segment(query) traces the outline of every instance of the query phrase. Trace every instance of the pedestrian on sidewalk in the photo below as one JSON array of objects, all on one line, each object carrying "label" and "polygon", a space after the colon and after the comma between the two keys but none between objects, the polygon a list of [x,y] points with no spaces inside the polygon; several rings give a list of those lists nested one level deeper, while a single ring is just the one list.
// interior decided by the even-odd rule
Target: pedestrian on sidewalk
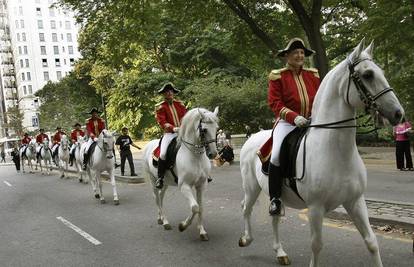
[{"label": "pedestrian on sidewalk", "polygon": [[116,141],[116,145],[119,145],[120,154],[121,158],[121,175],[124,176],[124,172],[125,162],[127,158],[130,168],[131,176],[138,176],[135,172],[133,160],[132,155],[130,148],[130,146],[132,146],[138,149],[142,149],[140,147],[134,144],[133,143],[129,135],[128,134],[128,128],[123,126],[122,131],[122,135],[119,136]]},{"label": "pedestrian on sidewalk", "polygon": [[408,170],[413,171],[413,165],[410,148],[410,142],[408,134],[411,130],[411,124],[403,118],[402,122],[393,127],[393,131],[395,139],[396,149],[396,164],[398,169],[402,171]]},{"label": "pedestrian on sidewalk", "polygon": [[1,157],[1,159],[0,163],[6,163],[5,156],[5,152],[3,147],[0,153]]},{"label": "pedestrian on sidewalk", "polygon": [[13,151],[11,153],[12,160],[14,163],[15,164],[16,170],[19,174],[20,170],[20,158],[19,151],[17,147],[14,147]]}]

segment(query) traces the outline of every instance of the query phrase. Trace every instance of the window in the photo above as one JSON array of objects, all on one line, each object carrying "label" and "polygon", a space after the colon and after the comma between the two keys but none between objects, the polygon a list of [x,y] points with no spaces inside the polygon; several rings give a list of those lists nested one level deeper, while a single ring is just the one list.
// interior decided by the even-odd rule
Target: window
[{"label": "window", "polygon": [[40,4],[40,0],[36,0],[35,3]]},{"label": "window", "polygon": [[56,21],[55,20],[51,20],[50,22],[51,26],[51,29],[56,29]]},{"label": "window", "polygon": [[38,26],[38,29],[43,29],[43,21],[42,20],[38,20],[37,22]]},{"label": "window", "polygon": [[29,72],[27,72],[27,80],[30,81],[31,81],[31,73]]},{"label": "window", "polygon": [[20,67],[23,68],[24,66],[24,64],[23,59],[20,59]]},{"label": "window", "polygon": [[70,30],[71,29],[71,25],[70,21],[65,21],[65,29]]},{"label": "window", "polygon": [[23,7],[21,6],[19,6],[19,15],[23,15]]},{"label": "window", "polygon": [[32,86],[33,85],[28,85],[28,90],[29,94],[32,94],[33,93]]},{"label": "window", "polygon": [[44,81],[49,81],[50,80],[49,75],[49,74],[46,70],[44,73],[43,71],[44,77]]},{"label": "window", "polygon": [[20,33],[17,33],[17,41],[21,42],[20,41],[21,39],[20,38]]},{"label": "window", "polygon": [[26,86],[23,86],[24,95],[28,94],[27,93],[27,89]]},{"label": "window", "polygon": [[62,33],[61,35],[61,39],[63,42],[64,39],[64,35]]},{"label": "window", "polygon": [[59,80],[63,79],[62,78],[62,74],[61,71],[57,71],[56,73],[58,81]]},{"label": "window", "polygon": [[70,66],[73,66],[75,62],[74,58],[70,58]]},{"label": "window", "polygon": [[72,37],[71,33],[67,33],[67,40],[68,42],[72,42]]},{"label": "window", "polygon": [[69,54],[73,54],[74,53],[73,48],[73,46],[68,46],[68,52]]},{"label": "window", "polygon": [[68,64],[67,63],[65,58],[64,61],[64,65]]},{"label": "window", "polygon": [[43,67],[47,67],[48,66],[47,61],[47,59],[42,59],[42,65]]},{"label": "window", "polygon": [[26,67],[29,67],[29,59],[25,59]]},{"label": "window", "polygon": [[25,55],[28,54],[28,50],[27,46],[24,46],[24,53]]},{"label": "window", "polygon": [[18,20],[15,20],[15,25],[17,30],[19,28],[19,24]]},{"label": "window", "polygon": [[32,126],[34,127],[38,127],[38,125],[39,125],[37,116],[32,116]]},{"label": "window", "polygon": [[22,47],[20,46],[18,47],[19,55],[22,55]]},{"label": "window", "polygon": [[59,21],[59,27],[62,28],[62,21]]},{"label": "window", "polygon": [[20,24],[22,25],[20,25],[23,30],[24,26],[24,20],[20,20]]},{"label": "window", "polygon": [[25,81],[25,73],[21,73],[21,77],[22,81]]},{"label": "window", "polygon": [[49,8],[49,16],[51,17],[55,17],[55,9],[53,8]]},{"label": "window", "polygon": [[41,54],[42,55],[46,55],[46,46],[40,46]]},{"label": "window", "polygon": [[[34,99],[34,107],[37,108],[39,107],[39,103],[38,99]],[[38,117],[38,114],[37,115]]]},{"label": "window", "polygon": [[22,41],[25,42],[26,40],[26,33],[22,33]]},{"label": "window", "polygon": [[56,67],[60,67],[61,66],[60,61],[60,59],[56,58],[55,61],[55,65]]},{"label": "window", "polygon": [[58,41],[57,34],[56,33],[52,33],[52,40],[53,42],[57,42]]},{"label": "window", "polygon": [[66,52],[65,51],[65,47],[63,45],[62,47],[62,53]]},{"label": "window", "polygon": [[36,9],[36,14],[37,16],[41,16],[42,14],[41,13],[41,9],[42,8],[38,7]]},{"label": "window", "polygon": [[45,37],[44,33],[39,33],[39,41],[41,42],[45,42]]},{"label": "window", "polygon": [[54,53],[55,55],[59,54],[59,50],[58,46],[53,46]]}]

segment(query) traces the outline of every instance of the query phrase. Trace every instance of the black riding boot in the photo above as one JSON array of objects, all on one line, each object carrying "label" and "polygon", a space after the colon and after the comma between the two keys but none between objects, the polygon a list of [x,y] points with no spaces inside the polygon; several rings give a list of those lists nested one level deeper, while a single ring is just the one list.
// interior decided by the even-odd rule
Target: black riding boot
[{"label": "black riding boot", "polygon": [[89,159],[88,157],[88,153],[85,153],[84,156],[82,168],[84,171],[87,169],[87,163]]},{"label": "black riding boot", "polygon": [[69,162],[70,166],[73,166],[74,155],[71,153],[70,152]]},{"label": "black riding boot", "polygon": [[159,189],[162,189],[163,185],[163,181],[166,170],[166,161],[160,158],[158,161],[158,178],[155,183],[155,187]]},{"label": "black riding boot", "polygon": [[269,214],[272,215],[281,215],[282,213],[282,203],[280,199],[281,195],[283,180],[280,166],[276,166],[271,163],[269,163],[269,193],[270,199]]}]

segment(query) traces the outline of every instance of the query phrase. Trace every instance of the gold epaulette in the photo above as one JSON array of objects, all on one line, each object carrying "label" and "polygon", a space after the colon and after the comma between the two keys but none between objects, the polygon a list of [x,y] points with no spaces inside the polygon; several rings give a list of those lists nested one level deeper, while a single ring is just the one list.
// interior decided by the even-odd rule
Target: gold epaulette
[{"label": "gold epaulette", "polygon": [[304,68],[304,70],[309,71],[313,73],[315,77],[320,78],[318,71],[318,69],[314,68]]},{"label": "gold epaulette", "polygon": [[272,70],[269,74],[268,79],[271,80],[276,80],[281,78],[281,73],[287,69],[285,68],[280,69]]},{"label": "gold epaulette", "polygon": [[161,107],[162,109],[162,104],[165,102],[163,101],[161,102],[160,102],[156,104],[155,105],[155,109],[156,111],[160,109]]}]

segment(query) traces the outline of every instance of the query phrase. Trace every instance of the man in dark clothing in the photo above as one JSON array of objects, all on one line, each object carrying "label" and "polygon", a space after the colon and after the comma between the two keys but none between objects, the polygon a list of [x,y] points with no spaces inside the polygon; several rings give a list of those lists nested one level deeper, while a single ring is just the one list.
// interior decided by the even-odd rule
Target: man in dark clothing
[{"label": "man in dark clothing", "polygon": [[17,147],[16,146],[12,152],[11,151],[12,160],[15,164],[15,165],[17,172],[20,172],[20,158],[19,151]]},{"label": "man in dark clothing", "polygon": [[5,158],[5,152],[3,148],[0,153],[1,155],[1,163],[4,163],[2,162],[6,163]]},{"label": "man in dark clothing", "polygon": [[124,173],[125,161],[127,158],[129,163],[131,174],[131,176],[137,176],[137,174],[135,174],[133,161],[132,154],[130,149],[130,145],[138,149],[142,149],[141,148],[135,145],[128,134],[128,128],[123,126],[122,131],[122,135],[119,136],[116,141],[116,145],[119,145],[121,160],[121,174],[123,177]]}]

